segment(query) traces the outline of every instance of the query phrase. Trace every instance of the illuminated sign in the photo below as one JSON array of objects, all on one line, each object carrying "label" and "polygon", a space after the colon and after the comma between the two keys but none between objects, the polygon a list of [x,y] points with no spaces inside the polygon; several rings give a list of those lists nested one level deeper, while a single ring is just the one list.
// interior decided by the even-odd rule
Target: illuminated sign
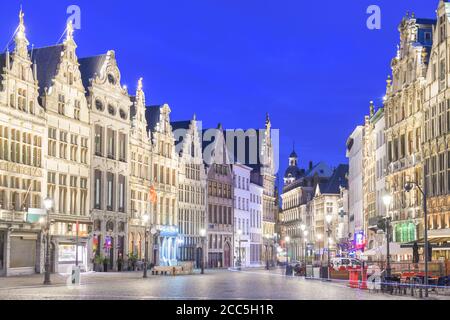
[{"label": "illuminated sign", "polygon": [[170,226],[162,225],[158,228],[160,232],[161,237],[162,236],[174,236],[178,235],[178,227],[174,226]]},{"label": "illuminated sign", "polygon": [[354,246],[356,250],[364,250],[366,242],[365,236],[363,231],[359,231],[354,234]]}]

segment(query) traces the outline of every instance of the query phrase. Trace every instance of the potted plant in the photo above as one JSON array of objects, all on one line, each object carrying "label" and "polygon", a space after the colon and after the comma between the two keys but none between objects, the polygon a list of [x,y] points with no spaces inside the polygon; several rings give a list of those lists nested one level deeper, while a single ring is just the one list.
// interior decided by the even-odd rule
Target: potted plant
[{"label": "potted plant", "polygon": [[108,269],[109,259],[110,258],[104,257],[103,262],[103,266],[104,270],[102,271],[107,272]]},{"label": "potted plant", "polygon": [[122,257],[120,257],[122,256],[118,257],[117,261],[117,265],[119,273],[121,270],[122,272],[122,266],[124,262]]},{"label": "potted plant", "polygon": [[102,255],[98,254],[96,254],[93,260],[94,266],[94,270],[98,272],[102,271],[100,270],[104,259]]},{"label": "potted plant", "polygon": [[134,271],[136,270],[136,263],[138,259],[138,257],[137,253],[130,253],[128,254],[129,270]]}]

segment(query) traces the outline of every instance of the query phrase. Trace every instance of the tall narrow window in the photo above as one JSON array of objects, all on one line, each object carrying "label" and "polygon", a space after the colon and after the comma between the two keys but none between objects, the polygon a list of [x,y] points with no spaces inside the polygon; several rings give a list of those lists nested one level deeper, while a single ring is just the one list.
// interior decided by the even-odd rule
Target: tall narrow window
[{"label": "tall narrow window", "polygon": [[125,196],[126,195],[125,190],[125,176],[121,175],[119,175],[119,211],[121,212],[125,212],[125,205],[126,201]]},{"label": "tall narrow window", "polygon": [[102,172],[99,170],[95,170],[94,177],[95,181],[94,182],[94,189],[95,193],[94,198],[94,208],[97,209],[102,209],[102,204],[101,206],[102,198]]},{"label": "tall narrow window", "polygon": [[103,141],[104,131],[102,126],[96,125],[95,128],[95,155],[99,156],[103,156]]},{"label": "tall narrow window", "polygon": [[66,114],[65,113],[65,96],[61,94],[59,94],[58,97],[58,113],[62,115]]},{"label": "tall narrow window", "polygon": [[116,146],[115,137],[115,131],[113,130],[108,128],[107,131],[107,157],[111,159],[115,159],[115,150]]},{"label": "tall narrow window", "polygon": [[81,102],[79,100],[75,100],[74,107],[74,119],[79,120],[80,120],[80,116]]},{"label": "tall narrow window", "polygon": [[126,135],[122,133],[119,133],[119,160],[125,162],[126,160]]},{"label": "tall narrow window", "polygon": [[114,174],[110,173],[107,173],[107,210],[109,211],[113,211],[114,209]]}]

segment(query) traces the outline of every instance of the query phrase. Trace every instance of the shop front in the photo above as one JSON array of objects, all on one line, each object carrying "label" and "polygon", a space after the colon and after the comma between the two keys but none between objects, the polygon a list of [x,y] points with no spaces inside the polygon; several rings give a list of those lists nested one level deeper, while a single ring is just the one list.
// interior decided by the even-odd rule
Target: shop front
[{"label": "shop front", "polygon": [[[36,272],[37,264],[39,255],[38,252],[38,233],[18,232],[11,232],[8,239],[5,238],[5,232],[3,232],[3,267],[6,271],[6,275],[11,276],[17,275],[32,274]],[[9,258],[9,263],[5,263],[7,259],[4,258]],[[6,245],[6,241],[10,241],[7,247]]]},{"label": "shop front", "polygon": [[162,225],[164,226],[159,226],[159,248],[160,246],[159,255],[159,265],[177,265],[177,255],[179,242],[177,241],[178,235],[178,227],[174,226],[166,226]]},{"label": "shop front", "polygon": [[6,232],[1,230],[0,231],[0,276],[4,276],[6,272],[6,262],[5,258],[6,254],[5,250],[6,246],[5,247],[6,239]]},{"label": "shop front", "polygon": [[93,266],[94,271],[107,271],[112,270],[116,271],[122,269],[126,254],[125,249],[126,245],[125,230],[126,227],[125,222],[121,221],[115,222],[113,219],[106,221],[106,224],[99,219],[94,221],[94,231],[92,237],[92,244],[91,259],[94,265]]},{"label": "shop front", "polygon": [[78,265],[82,272],[89,270],[90,262],[88,258],[88,249],[89,241],[88,231],[90,228],[90,222],[76,222],[58,221],[53,224],[51,229],[53,253],[53,270],[58,273],[70,273],[73,266]]}]

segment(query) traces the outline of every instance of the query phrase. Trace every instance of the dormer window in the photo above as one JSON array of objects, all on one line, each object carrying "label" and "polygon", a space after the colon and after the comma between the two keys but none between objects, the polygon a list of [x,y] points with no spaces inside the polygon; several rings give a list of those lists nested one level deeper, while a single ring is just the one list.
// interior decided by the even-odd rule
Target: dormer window
[{"label": "dormer window", "polygon": [[103,111],[104,110],[104,106],[101,100],[100,99],[96,99],[95,102],[96,109],[99,111]]},{"label": "dormer window", "polygon": [[120,117],[124,120],[125,120],[127,119],[127,115],[125,111],[122,109],[120,109],[119,112]]},{"label": "dormer window", "polygon": [[116,114],[116,110],[114,106],[110,104],[108,104],[108,112],[109,114],[114,116]]},{"label": "dormer window", "polygon": [[116,80],[114,76],[114,74],[113,76],[110,72],[107,77],[108,77],[108,81],[111,85],[115,85],[116,84]]},{"label": "dormer window", "polygon": [[439,36],[440,38],[439,37],[440,42],[443,42],[445,40],[446,36],[446,21],[445,16],[441,16],[440,19],[439,31],[440,31]]}]

